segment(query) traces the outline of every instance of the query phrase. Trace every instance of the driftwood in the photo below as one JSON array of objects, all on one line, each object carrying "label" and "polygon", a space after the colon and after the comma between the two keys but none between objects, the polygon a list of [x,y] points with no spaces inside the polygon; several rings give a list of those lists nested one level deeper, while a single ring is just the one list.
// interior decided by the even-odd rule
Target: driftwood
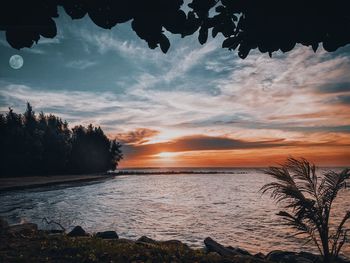
[{"label": "driftwood", "polygon": [[44,221],[47,225],[54,224],[60,227],[63,232],[67,231],[66,230],[61,224],[55,221],[51,220],[48,220],[45,216],[42,220],[43,223]]}]

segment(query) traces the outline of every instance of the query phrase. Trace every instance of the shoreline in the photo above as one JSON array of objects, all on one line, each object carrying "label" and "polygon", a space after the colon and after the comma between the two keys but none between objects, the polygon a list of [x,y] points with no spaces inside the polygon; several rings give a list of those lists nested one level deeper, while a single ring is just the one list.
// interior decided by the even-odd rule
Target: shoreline
[{"label": "shoreline", "polygon": [[115,178],[116,175],[112,174],[86,174],[82,175],[62,175],[40,176],[16,177],[8,177],[0,178],[0,193],[10,191],[23,190],[44,187],[57,185],[68,184],[74,184],[91,182],[98,181]]},{"label": "shoreline", "polygon": [[238,172],[216,171],[163,171],[159,172],[151,171],[126,171],[121,170],[121,171],[99,174],[93,173],[95,174],[71,175],[51,175],[29,176],[20,176],[6,177],[0,178],[0,193],[11,191],[24,190],[57,185],[68,184],[74,184],[92,182],[105,180],[114,178],[118,176],[133,175],[161,175],[163,174],[168,175],[191,174],[246,174],[246,172]]}]

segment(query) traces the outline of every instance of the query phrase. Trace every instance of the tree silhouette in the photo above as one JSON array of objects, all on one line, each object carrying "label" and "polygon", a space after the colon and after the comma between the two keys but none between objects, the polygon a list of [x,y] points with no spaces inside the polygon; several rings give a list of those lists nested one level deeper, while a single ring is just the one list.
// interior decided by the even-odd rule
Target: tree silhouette
[{"label": "tree silhouette", "polygon": [[213,37],[216,37],[220,32],[225,38],[221,47],[231,50],[237,49],[240,57],[245,58],[251,50],[257,48],[262,53],[268,52],[270,56],[275,51],[280,50],[284,52],[292,50],[297,43],[312,47],[315,52],[321,42],[326,51],[334,51],[340,47],[350,43],[350,14],[348,10],[348,1],[344,0],[321,1],[317,0],[288,0],[283,2],[275,0],[192,0],[188,5],[188,12],[183,11],[184,4],[183,0],[144,0],[39,0],[35,1],[15,0],[7,0],[2,2],[0,10],[0,30],[6,31],[6,37],[9,44],[16,49],[30,47],[39,40],[40,36],[51,38],[55,37],[57,33],[56,23],[53,18],[59,17],[58,9],[60,5],[72,19],[80,19],[87,15],[97,25],[108,30],[118,24],[130,21],[132,28],[141,39],[145,40],[150,48],[160,47],[165,54],[170,46],[169,40],[164,33],[165,30],[173,34],[179,34],[183,37],[194,34],[199,29],[198,41],[203,44],[207,41],[210,29]]},{"label": "tree silhouette", "polygon": [[0,114],[0,157],[2,155],[1,176],[18,175],[22,176],[27,175],[71,174],[105,172],[109,170],[114,170],[122,157],[121,145],[114,140],[109,140],[100,127],[95,127],[90,124],[87,128],[80,126],[76,126],[71,131],[68,127],[68,123],[53,115],[46,115],[42,112],[37,117],[30,104],[27,102],[27,108],[24,114],[17,114],[10,108],[8,113],[5,115]]},{"label": "tree silhouette", "polygon": [[120,159],[121,155],[120,146],[115,140],[111,141],[107,138],[100,127],[93,127],[91,124],[86,128],[82,126],[77,126],[72,129],[72,149],[70,161],[69,165],[69,169],[76,173],[97,172],[102,171],[106,171],[111,169],[115,169],[115,165]]},{"label": "tree silhouette", "polygon": [[342,220],[336,228],[330,228],[334,222],[331,218],[331,210],[333,203],[339,192],[347,187],[347,180],[350,179],[350,169],[345,169],[338,173],[333,171],[325,172],[321,178],[316,173],[316,166],[303,159],[299,159],[289,158],[285,164],[280,167],[270,167],[264,172],[272,176],[276,181],[264,185],[262,189],[263,193],[270,192],[273,199],[282,204],[286,211],[282,211],[277,214],[283,218],[287,224],[296,230],[296,235],[308,235],[309,241],[313,241],[323,256],[325,263],[331,262],[338,257],[340,250],[347,241],[347,234],[350,230],[346,224],[350,217],[350,210],[346,211]]}]

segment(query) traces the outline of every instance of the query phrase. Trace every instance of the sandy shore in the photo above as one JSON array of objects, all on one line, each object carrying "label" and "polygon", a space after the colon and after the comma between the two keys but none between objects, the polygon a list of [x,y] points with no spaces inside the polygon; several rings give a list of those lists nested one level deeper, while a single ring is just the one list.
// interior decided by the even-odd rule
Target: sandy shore
[{"label": "sandy shore", "polygon": [[16,177],[0,178],[0,192],[5,191],[16,190],[20,190],[39,187],[55,185],[71,183],[75,183],[96,181],[108,179],[115,177],[112,175],[108,175],[94,174],[92,175],[64,175],[42,176],[20,177]]}]

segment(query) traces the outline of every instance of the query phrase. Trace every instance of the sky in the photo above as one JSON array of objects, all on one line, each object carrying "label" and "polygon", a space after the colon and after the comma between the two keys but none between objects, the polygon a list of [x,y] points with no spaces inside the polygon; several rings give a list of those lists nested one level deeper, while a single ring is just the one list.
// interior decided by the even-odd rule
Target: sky
[{"label": "sky", "polygon": [[[18,51],[10,47],[6,42],[4,32],[0,32],[0,110],[3,114],[10,106],[17,112],[23,112],[27,101],[31,103],[36,112],[52,113],[69,122],[71,128],[78,124],[86,125],[90,123],[100,126],[111,139],[116,139],[123,144],[124,159],[119,167],[251,167],[272,165],[282,162],[289,156],[304,157],[321,166],[350,166],[350,46],[344,47],[333,53],[327,53],[321,47],[315,54],[310,47],[298,46],[289,53],[274,53],[272,58],[253,50],[245,60],[240,59],[236,53],[221,48],[222,38],[209,39],[203,46],[198,43],[197,34],[184,38],[167,34],[171,42],[171,47],[167,54],[163,54],[159,48],[152,50],[132,30],[129,23],[118,25],[111,30],[99,29],[88,17],[73,21],[60,9],[60,17],[56,19],[59,34],[53,39],[42,38],[32,49],[25,48]],[[14,69],[9,66],[9,58],[15,54],[21,55],[25,61],[22,68]]]}]

